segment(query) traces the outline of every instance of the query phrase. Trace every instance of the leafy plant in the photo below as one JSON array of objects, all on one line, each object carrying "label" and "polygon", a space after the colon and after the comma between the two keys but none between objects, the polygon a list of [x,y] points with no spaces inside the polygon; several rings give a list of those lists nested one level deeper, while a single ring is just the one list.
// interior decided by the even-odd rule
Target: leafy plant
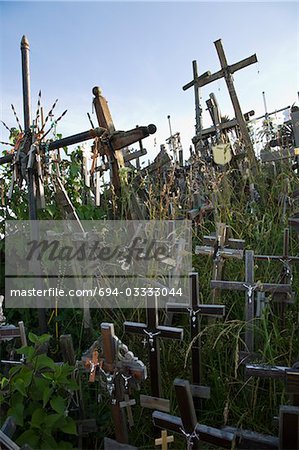
[{"label": "leafy plant", "polygon": [[1,376],[0,404],[2,409],[6,409],[6,416],[13,416],[20,432],[16,440],[19,445],[28,444],[33,448],[44,449],[70,449],[74,448],[70,441],[71,436],[77,435],[76,424],[73,418],[69,417],[69,409],[74,394],[78,387],[72,376],[73,368],[66,364],[55,364],[53,360],[44,353],[40,353],[40,349],[47,344],[52,336],[46,334],[41,337],[29,332],[29,339],[33,345],[29,345],[16,350],[20,354],[25,355],[26,364],[14,366],[10,369],[8,377]]}]

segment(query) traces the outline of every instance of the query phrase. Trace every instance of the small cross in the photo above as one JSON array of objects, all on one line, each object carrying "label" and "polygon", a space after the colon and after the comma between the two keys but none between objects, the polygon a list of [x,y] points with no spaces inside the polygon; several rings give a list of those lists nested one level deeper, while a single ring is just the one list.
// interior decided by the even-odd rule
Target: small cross
[{"label": "small cross", "polygon": [[155,439],[155,446],[162,446],[161,450],[167,450],[168,448],[168,443],[170,443],[174,442],[174,437],[172,436],[167,436],[167,430],[162,430],[161,434],[161,438],[159,438]]},{"label": "small cross", "polygon": [[120,402],[119,403],[120,408],[126,408],[128,421],[130,427],[134,426],[134,422],[131,406],[134,406],[136,403],[135,399],[130,399],[128,394],[124,394],[124,400]]},{"label": "small cross", "polygon": [[86,360],[85,365],[86,368],[90,369],[89,383],[90,382],[95,382],[96,370],[98,366],[99,368],[100,363],[99,362],[99,354],[97,350],[96,350],[94,351],[93,352],[91,361],[90,359],[88,359]]}]

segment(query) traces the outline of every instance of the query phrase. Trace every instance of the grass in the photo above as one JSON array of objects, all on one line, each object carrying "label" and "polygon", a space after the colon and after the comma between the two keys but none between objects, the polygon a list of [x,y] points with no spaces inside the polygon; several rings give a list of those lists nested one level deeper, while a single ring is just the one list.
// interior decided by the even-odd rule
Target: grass
[{"label": "grass", "polygon": [[[202,408],[198,415],[200,422],[213,426],[232,425],[272,434],[277,432],[272,419],[277,415],[279,405],[288,402],[283,385],[280,381],[253,379],[244,380],[244,368],[238,366],[238,351],[243,347],[244,317],[244,292],[223,291],[219,300],[226,305],[226,320],[209,321],[202,319],[201,327],[202,347],[202,383],[211,387],[211,399],[202,401]],[[202,236],[215,230],[215,219],[231,226],[233,237],[245,239],[246,249],[252,249],[257,254],[282,254],[284,228],[287,224],[287,217],[295,211],[296,205],[290,205],[284,217],[280,193],[290,193],[298,184],[298,176],[291,171],[286,164],[278,165],[275,175],[272,166],[262,168],[254,183],[260,197],[257,202],[250,202],[249,181],[234,172],[216,173],[211,168],[203,194],[214,198],[214,215],[208,215],[193,230],[193,245],[201,245]],[[283,324],[278,309],[269,297],[269,302],[255,322],[256,349],[265,363],[292,366],[299,354],[298,319],[299,315],[298,294],[299,290],[298,269],[293,266],[294,283],[293,288],[297,294],[294,304],[286,306],[285,319]],[[57,318],[50,321],[49,330],[55,336],[55,322],[58,321],[60,334],[72,334],[78,358],[98,336],[100,322],[114,322],[116,333],[143,362],[147,363],[147,348],[143,347],[140,337],[124,335],[122,325],[125,320],[145,321],[145,311],[129,310],[91,310],[94,331],[84,330],[81,310],[60,310]],[[160,340],[163,395],[171,400],[171,411],[174,415],[178,412],[172,384],[176,377],[190,379],[190,339],[187,315],[175,316],[175,325],[184,326],[185,334],[184,343]],[[149,194],[146,204],[150,219],[164,219],[184,216],[191,207],[193,184],[188,176],[186,182],[186,192],[181,196],[176,192],[174,172],[170,172],[167,186],[159,178],[153,182],[145,180]],[[100,403],[96,402],[100,389],[97,383],[89,386],[84,376],[82,382],[87,415],[97,418],[98,432],[88,437],[85,444],[92,448],[100,448],[102,437],[114,434],[106,395]],[[130,442],[144,450],[154,448],[151,421],[151,412],[136,406],[134,410],[135,426],[130,434]],[[212,269],[212,259],[198,255],[193,255],[193,268],[199,273],[201,302],[206,303],[212,302],[210,284]],[[255,279],[264,282],[279,282],[282,263],[255,261]],[[37,331],[37,318],[31,311],[6,311],[10,323],[23,319],[28,330]],[[244,261],[228,260],[225,265],[225,280],[244,280]],[[133,181],[126,187],[122,205],[122,216],[127,216],[127,208],[135,194]],[[103,216],[114,217],[118,215],[116,203],[106,192],[107,209],[103,208]],[[290,254],[298,255],[298,240],[291,234]],[[54,341],[51,347],[54,358],[60,359],[57,346]],[[174,448],[183,448],[183,440],[176,436]],[[141,387],[141,393],[150,393],[148,380]],[[81,204],[80,209],[82,215],[86,211]]]}]

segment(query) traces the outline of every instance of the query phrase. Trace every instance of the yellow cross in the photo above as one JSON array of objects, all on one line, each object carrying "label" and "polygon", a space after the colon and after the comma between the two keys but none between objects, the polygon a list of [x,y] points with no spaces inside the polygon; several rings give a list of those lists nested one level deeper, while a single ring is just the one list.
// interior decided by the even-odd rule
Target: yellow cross
[{"label": "yellow cross", "polygon": [[162,449],[160,450],[167,450],[168,448],[168,443],[174,442],[174,437],[172,436],[167,436],[167,431],[162,429],[161,438],[155,439],[155,446],[162,446]]}]

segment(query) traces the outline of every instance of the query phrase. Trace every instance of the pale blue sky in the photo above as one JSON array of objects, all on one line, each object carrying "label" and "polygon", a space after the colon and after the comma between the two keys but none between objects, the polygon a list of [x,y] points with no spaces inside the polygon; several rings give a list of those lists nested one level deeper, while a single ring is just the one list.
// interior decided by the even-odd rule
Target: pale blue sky
[{"label": "pale blue sky", "polygon": [[[92,86],[99,85],[108,100],[116,128],[122,130],[153,123],[158,127],[156,149],[152,136],[144,142],[152,157],[169,135],[167,115],[171,115],[173,132],[180,130],[186,156],[194,130],[194,107],[193,90],[182,92],[182,86],[192,79],[192,60],[197,59],[200,73],[210,70],[214,72],[219,69],[219,63],[213,40],[222,39],[229,63],[234,63],[256,52],[259,63],[235,73],[235,83],[243,112],[254,109],[257,115],[263,114],[262,91],[266,91],[268,110],[278,109],[297,101],[298,81],[299,29],[298,2],[251,3],[239,2],[204,3],[200,2],[121,2],[0,2],[1,118],[11,126],[15,123],[9,106],[12,102],[22,116],[20,39],[24,33],[29,37],[31,50],[32,109],[35,113],[38,90],[42,89],[44,104],[48,107],[59,97],[57,114],[68,108],[68,113],[58,129],[64,136],[88,129],[90,125],[85,112],[91,112]],[[216,94],[223,114],[234,117],[224,81],[217,81],[203,88],[202,95],[204,102],[211,91]],[[1,140],[8,138],[2,125],[0,134]],[[204,126],[210,125],[209,116],[205,113]]]}]

